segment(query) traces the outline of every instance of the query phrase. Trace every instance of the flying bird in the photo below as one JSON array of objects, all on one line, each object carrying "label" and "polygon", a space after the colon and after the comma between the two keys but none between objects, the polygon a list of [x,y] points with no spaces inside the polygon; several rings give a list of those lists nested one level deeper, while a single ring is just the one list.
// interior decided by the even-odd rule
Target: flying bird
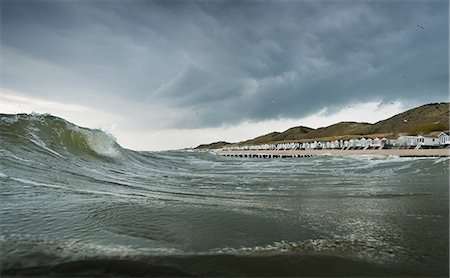
[{"label": "flying bird", "polygon": [[423,26],[419,25],[417,25],[418,28],[425,29]]}]

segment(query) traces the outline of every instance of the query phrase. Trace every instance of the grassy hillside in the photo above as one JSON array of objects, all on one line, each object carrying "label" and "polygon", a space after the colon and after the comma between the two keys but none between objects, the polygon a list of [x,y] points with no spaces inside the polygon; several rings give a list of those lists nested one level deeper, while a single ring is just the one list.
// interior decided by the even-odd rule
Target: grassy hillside
[{"label": "grassy hillside", "polygon": [[248,140],[240,143],[245,144],[261,144],[267,142],[277,141],[281,133],[279,132],[273,132],[271,133],[257,137],[253,139]]},{"label": "grassy hillside", "polygon": [[368,123],[346,122],[339,122],[341,123],[334,124],[327,127],[319,128],[315,130],[310,132],[305,138],[318,138],[349,135],[354,135],[365,134],[364,130],[372,125]]},{"label": "grassy hillside", "polygon": [[299,127],[294,127],[287,130],[282,133],[282,140],[298,140],[304,138],[308,134],[313,131],[314,131],[314,129],[307,127],[301,126],[297,126]]},{"label": "grassy hillside", "polygon": [[223,147],[232,144],[224,141],[218,141],[220,142],[216,142],[208,144],[203,144],[196,147],[195,149],[219,149]]},{"label": "grassy hillside", "polygon": [[428,104],[409,110],[385,120],[377,122],[364,130],[365,134],[376,133],[389,133],[398,134],[402,133],[409,134],[427,134],[433,131],[443,131],[449,129],[449,103],[434,103],[432,104]]},{"label": "grassy hillside", "polygon": [[[373,137],[396,137],[402,134],[420,134],[424,135],[431,134],[435,134],[440,131],[449,131],[449,113],[450,107],[449,103],[432,103],[411,109],[387,119],[374,124],[353,122],[342,122],[325,127],[314,129],[307,127],[300,126],[291,128],[283,132],[274,132],[235,144],[240,145],[252,145],[288,141],[301,141],[321,140],[325,141],[339,139],[349,139],[356,136]],[[219,148],[223,146],[217,143],[202,145],[196,148]]]}]

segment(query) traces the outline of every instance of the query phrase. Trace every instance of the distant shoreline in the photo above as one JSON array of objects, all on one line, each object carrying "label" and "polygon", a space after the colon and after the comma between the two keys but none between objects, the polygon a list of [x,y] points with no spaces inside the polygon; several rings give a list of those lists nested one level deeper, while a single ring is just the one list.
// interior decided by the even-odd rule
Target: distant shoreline
[{"label": "distant shoreline", "polygon": [[413,149],[386,149],[378,150],[374,149],[368,150],[338,150],[334,149],[308,150],[252,150],[232,151],[214,150],[217,154],[225,156],[260,157],[266,156],[265,158],[285,156],[289,157],[304,156],[327,155],[325,154],[340,156],[367,155],[393,156],[406,157],[450,157],[450,149],[446,149],[421,149],[417,150]]},{"label": "distant shoreline", "polygon": [[[435,137],[442,132],[449,132],[449,116],[450,104],[448,103],[432,103],[413,108],[386,119],[373,124],[369,123],[345,121],[336,123],[325,127],[314,128],[303,126],[298,126],[292,127],[282,132],[276,131],[247,140],[233,143],[222,141],[206,144],[199,145],[194,149],[216,149],[224,147],[236,148],[244,146],[259,146],[267,144],[303,143],[322,142],[349,141],[352,139],[378,139],[386,138],[389,140],[396,139],[401,136],[414,135],[416,136],[421,135],[427,137],[431,136]],[[339,147],[342,147],[340,143]]]}]

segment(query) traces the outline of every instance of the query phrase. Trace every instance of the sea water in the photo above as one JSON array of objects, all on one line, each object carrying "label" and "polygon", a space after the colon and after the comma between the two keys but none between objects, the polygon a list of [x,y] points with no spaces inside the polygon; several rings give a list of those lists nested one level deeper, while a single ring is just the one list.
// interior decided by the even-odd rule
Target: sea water
[{"label": "sea water", "polygon": [[124,149],[109,135],[101,131],[82,128],[50,115],[0,115],[0,218],[1,276],[53,275],[91,276],[340,276],[448,276],[449,226],[449,158],[409,158],[370,156],[324,156],[275,159],[223,157],[211,152],[174,151],[154,152],[140,152]]}]

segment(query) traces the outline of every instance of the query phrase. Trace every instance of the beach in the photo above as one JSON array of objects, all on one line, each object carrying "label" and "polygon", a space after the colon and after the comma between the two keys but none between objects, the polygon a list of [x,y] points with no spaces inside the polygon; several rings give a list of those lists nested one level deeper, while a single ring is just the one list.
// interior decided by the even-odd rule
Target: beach
[{"label": "beach", "polygon": [[215,150],[219,155],[232,156],[244,156],[257,157],[261,155],[272,156],[304,156],[327,155],[345,156],[364,155],[396,156],[403,157],[450,157],[450,149],[445,149],[385,149],[379,150],[375,149],[359,150],[339,150],[335,149],[307,150],[251,150],[231,151]]}]

